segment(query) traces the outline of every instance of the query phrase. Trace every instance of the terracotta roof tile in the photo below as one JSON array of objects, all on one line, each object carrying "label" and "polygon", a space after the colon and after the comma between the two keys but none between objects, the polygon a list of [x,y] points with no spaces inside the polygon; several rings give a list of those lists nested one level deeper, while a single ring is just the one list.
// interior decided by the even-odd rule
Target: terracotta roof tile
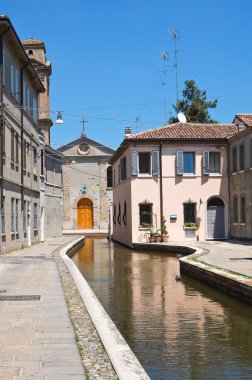
[{"label": "terracotta roof tile", "polygon": [[42,41],[36,40],[32,38],[24,41],[22,41],[22,45],[44,45],[44,43]]},{"label": "terracotta roof tile", "polygon": [[238,118],[248,126],[252,126],[252,114],[236,114],[237,119]]},{"label": "terracotta roof tile", "polygon": [[125,138],[131,139],[169,139],[173,140],[180,139],[222,139],[228,138],[232,136],[238,132],[238,127],[234,124],[207,124],[185,123],[177,123],[137,133],[129,135],[129,136]]}]

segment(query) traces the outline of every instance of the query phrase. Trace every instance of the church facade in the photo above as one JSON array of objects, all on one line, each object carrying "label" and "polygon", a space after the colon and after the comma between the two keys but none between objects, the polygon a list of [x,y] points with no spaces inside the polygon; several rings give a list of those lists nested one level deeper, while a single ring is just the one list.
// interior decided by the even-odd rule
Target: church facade
[{"label": "church facade", "polygon": [[76,230],[108,230],[110,208],[113,200],[112,189],[112,168],[108,163],[114,152],[113,150],[95,141],[90,139],[83,133],[81,137],[59,148],[58,151],[64,155],[63,162],[63,180],[64,188],[63,192],[64,196],[63,205],[63,231]]}]

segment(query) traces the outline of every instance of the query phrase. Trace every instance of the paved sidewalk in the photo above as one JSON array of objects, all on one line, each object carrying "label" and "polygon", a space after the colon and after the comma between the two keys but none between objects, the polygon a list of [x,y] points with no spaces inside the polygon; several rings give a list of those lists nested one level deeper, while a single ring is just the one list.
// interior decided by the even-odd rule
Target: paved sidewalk
[{"label": "paved sidewalk", "polygon": [[243,242],[239,240],[229,240],[227,241],[212,241],[198,242],[191,244],[194,246],[202,249],[205,248],[209,250],[209,253],[200,257],[199,259],[211,265],[220,267],[224,269],[244,275],[252,277],[252,242]]},{"label": "paved sidewalk", "polygon": [[[76,342],[74,332],[69,317],[62,287],[55,260],[51,255],[56,248],[71,241],[74,237],[60,237],[18,252],[0,257],[0,379],[25,380],[33,379],[56,380],[82,380],[86,379],[85,373]],[[25,296],[41,296],[40,300],[4,300],[3,298],[9,296]]]}]

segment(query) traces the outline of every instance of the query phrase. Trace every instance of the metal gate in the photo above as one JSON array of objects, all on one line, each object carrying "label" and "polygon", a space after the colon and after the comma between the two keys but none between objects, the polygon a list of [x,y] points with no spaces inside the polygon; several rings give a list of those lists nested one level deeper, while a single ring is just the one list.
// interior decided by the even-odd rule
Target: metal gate
[{"label": "metal gate", "polygon": [[224,203],[220,198],[216,197],[210,199],[207,205],[207,238],[210,239],[225,239],[225,207]]}]

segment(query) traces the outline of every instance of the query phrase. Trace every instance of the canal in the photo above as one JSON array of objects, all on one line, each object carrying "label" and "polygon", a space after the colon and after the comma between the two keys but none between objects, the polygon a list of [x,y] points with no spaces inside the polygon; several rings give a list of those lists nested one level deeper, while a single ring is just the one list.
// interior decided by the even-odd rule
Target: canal
[{"label": "canal", "polygon": [[183,276],[182,281],[176,281],[176,276],[179,272],[179,263],[177,255],[157,252],[136,252],[106,240],[98,240],[87,239],[85,244],[73,259],[85,278],[152,380],[170,380],[179,379],[183,380],[244,379],[252,379],[252,308],[191,278]]}]

